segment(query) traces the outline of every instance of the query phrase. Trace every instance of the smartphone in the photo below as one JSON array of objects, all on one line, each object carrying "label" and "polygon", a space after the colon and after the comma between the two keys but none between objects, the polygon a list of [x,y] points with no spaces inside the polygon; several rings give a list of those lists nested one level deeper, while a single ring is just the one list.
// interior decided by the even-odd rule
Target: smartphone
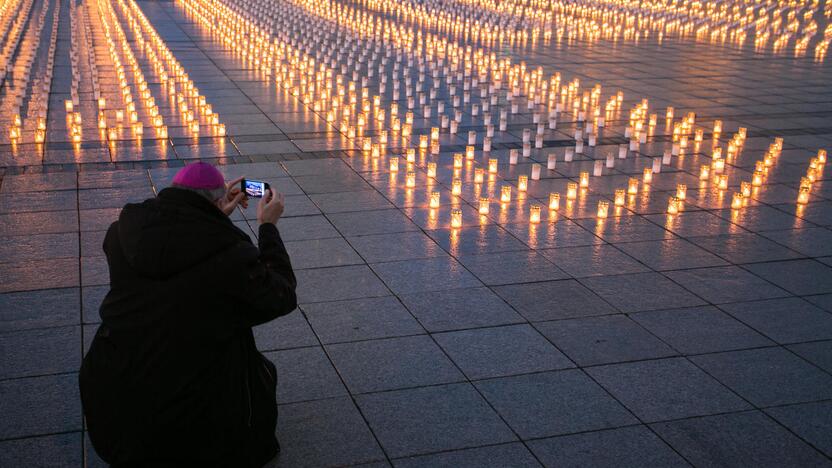
[{"label": "smartphone", "polygon": [[255,198],[260,198],[265,197],[266,191],[270,189],[270,185],[266,182],[259,181],[253,180],[243,179],[241,182],[241,189],[248,197]]}]

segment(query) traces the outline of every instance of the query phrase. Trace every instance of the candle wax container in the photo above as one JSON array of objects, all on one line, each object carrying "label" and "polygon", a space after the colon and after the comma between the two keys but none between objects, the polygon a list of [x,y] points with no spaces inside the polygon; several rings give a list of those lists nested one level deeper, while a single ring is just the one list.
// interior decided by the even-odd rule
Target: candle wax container
[{"label": "candle wax container", "polygon": [[461,179],[455,178],[452,182],[452,195],[457,196],[461,195],[461,190],[462,184]]},{"label": "candle wax container", "polygon": [[489,169],[489,173],[494,174],[498,173],[498,160],[493,158],[489,160],[489,164],[488,169]]},{"label": "candle wax container", "polygon": [[430,200],[429,204],[430,208],[438,208],[440,205],[440,192],[438,191],[433,191],[430,195]]},{"label": "candle wax container", "polygon": [[474,183],[479,184],[483,183],[484,177],[484,170],[481,168],[476,168],[474,172]]},{"label": "candle wax container", "polygon": [[489,207],[490,203],[489,198],[485,197],[483,197],[479,199],[478,211],[480,215],[487,215],[489,212]]},{"label": "candle wax container", "polygon": [[577,198],[578,183],[570,182],[567,185],[567,199],[569,200],[573,200]]},{"label": "candle wax container", "polygon": [[645,185],[649,185],[652,181],[653,177],[653,172],[651,168],[644,168],[643,173],[642,180]]},{"label": "candle wax container", "polygon": [[460,228],[462,225],[462,213],[461,209],[456,208],[451,210],[451,228]]},{"label": "candle wax container", "polygon": [[684,200],[686,199],[686,195],[687,187],[685,184],[677,184],[676,197],[680,199],[680,200]]},{"label": "candle wax container", "polygon": [[673,215],[678,214],[679,210],[679,200],[675,197],[669,197],[667,209],[667,214]]},{"label": "candle wax container", "polygon": [[628,181],[628,185],[627,192],[629,194],[634,195],[638,193],[638,190],[639,182],[637,178],[630,177]]},{"label": "candle wax container", "polygon": [[399,169],[399,158],[397,157],[391,157],[389,161],[389,168],[390,172],[397,172]]},{"label": "candle wax container", "polygon": [[615,191],[614,202],[615,206],[624,206],[625,202],[626,193],[624,189],[616,189]]},{"label": "candle wax container", "polygon": [[436,170],[437,166],[435,162],[430,162],[428,163],[427,164],[427,176],[430,178],[435,178],[436,176]]},{"label": "candle wax container", "polygon": [[597,211],[597,217],[600,218],[606,218],[608,215],[609,202],[607,201],[602,200],[598,202]]},{"label": "candle wax container", "polygon": [[507,203],[511,201],[511,186],[505,185],[501,187],[501,202],[503,203]]},{"label": "candle wax container", "polygon": [[731,205],[731,208],[735,210],[742,208],[743,204],[743,199],[744,197],[742,193],[737,193],[733,194]]},{"label": "candle wax container", "polygon": [[520,175],[518,178],[518,190],[521,192],[526,192],[528,187],[528,176],[524,175]]},{"label": "candle wax container", "polygon": [[589,173],[585,171],[584,171],[580,173],[579,180],[579,184],[581,188],[585,188],[588,187],[589,183]]},{"label": "candle wax container", "polygon": [[530,206],[530,223],[531,223],[535,224],[540,223],[541,217],[541,206],[537,204],[535,204]]},{"label": "candle wax container", "polygon": [[797,203],[803,205],[808,204],[809,200],[810,191],[808,187],[801,187],[798,194]]},{"label": "candle wax container", "polygon": [[549,205],[548,205],[550,210],[558,210],[560,206],[560,194],[556,192],[552,192],[549,196]]}]

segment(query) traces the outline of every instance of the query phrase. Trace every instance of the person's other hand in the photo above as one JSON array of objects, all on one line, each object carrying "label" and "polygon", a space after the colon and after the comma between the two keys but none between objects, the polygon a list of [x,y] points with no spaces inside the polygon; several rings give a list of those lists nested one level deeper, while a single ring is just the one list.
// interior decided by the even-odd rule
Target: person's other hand
[{"label": "person's other hand", "polygon": [[226,192],[223,198],[219,200],[221,211],[228,216],[230,216],[238,205],[242,205],[244,209],[248,207],[248,199],[245,193],[240,188],[240,184],[244,177],[240,177],[226,185]]},{"label": "person's other hand", "polygon": [[276,224],[283,213],[284,209],[284,195],[270,188],[258,204],[257,215],[258,222],[261,224],[267,223]]}]

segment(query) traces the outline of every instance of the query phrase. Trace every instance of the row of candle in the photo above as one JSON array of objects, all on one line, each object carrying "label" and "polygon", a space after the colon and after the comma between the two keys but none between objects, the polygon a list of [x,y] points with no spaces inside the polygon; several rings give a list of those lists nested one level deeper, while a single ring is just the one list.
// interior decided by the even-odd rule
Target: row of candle
[{"label": "row of candle", "polygon": [[[8,137],[11,142],[17,141],[24,132],[24,123],[28,124],[26,129],[34,127],[34,132],[40,132],[46,116],[46,100],[43,95],[51,87],[52,72],[57,36],[57,19],[60,12],[60,4],[56,5],[52,12],[53,20],[49,29],[49,41],[46,64],[40,63],[36,62],[38,48],[40,44],[42,33],[45,27],[50,4],[44,0],[38,13],[33,20],[19,27],[19,31],[11,34],[15,38],[11,45],[19,52],[13,55],[17,59],[15,65],[7,65],[6,73],[12,69],[23,71],[18,83],[4,81],[3,85],[6,89],[6,97],[11,105],[11,122],[8,127]],[[32,68],[37,63],[41,65],[34,71],[35,78],[30,88],[29,83],[32,78]],[[19,50],[25,46],[26,51]],[[25,105],[26,113],[22,114]]]}]

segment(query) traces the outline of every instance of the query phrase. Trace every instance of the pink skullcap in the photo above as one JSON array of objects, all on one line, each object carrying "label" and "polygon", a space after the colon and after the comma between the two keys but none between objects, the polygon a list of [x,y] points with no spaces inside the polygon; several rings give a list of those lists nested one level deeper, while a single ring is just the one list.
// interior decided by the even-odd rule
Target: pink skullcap
[{"label": "pink skullcap", "polygon": [[210,190],[224,187],[224,178],[221,172],[212,165],[204,162],[196,162],[187,165],[176,173],[172,183],[180,186],[195,189],[205,189]]}]

